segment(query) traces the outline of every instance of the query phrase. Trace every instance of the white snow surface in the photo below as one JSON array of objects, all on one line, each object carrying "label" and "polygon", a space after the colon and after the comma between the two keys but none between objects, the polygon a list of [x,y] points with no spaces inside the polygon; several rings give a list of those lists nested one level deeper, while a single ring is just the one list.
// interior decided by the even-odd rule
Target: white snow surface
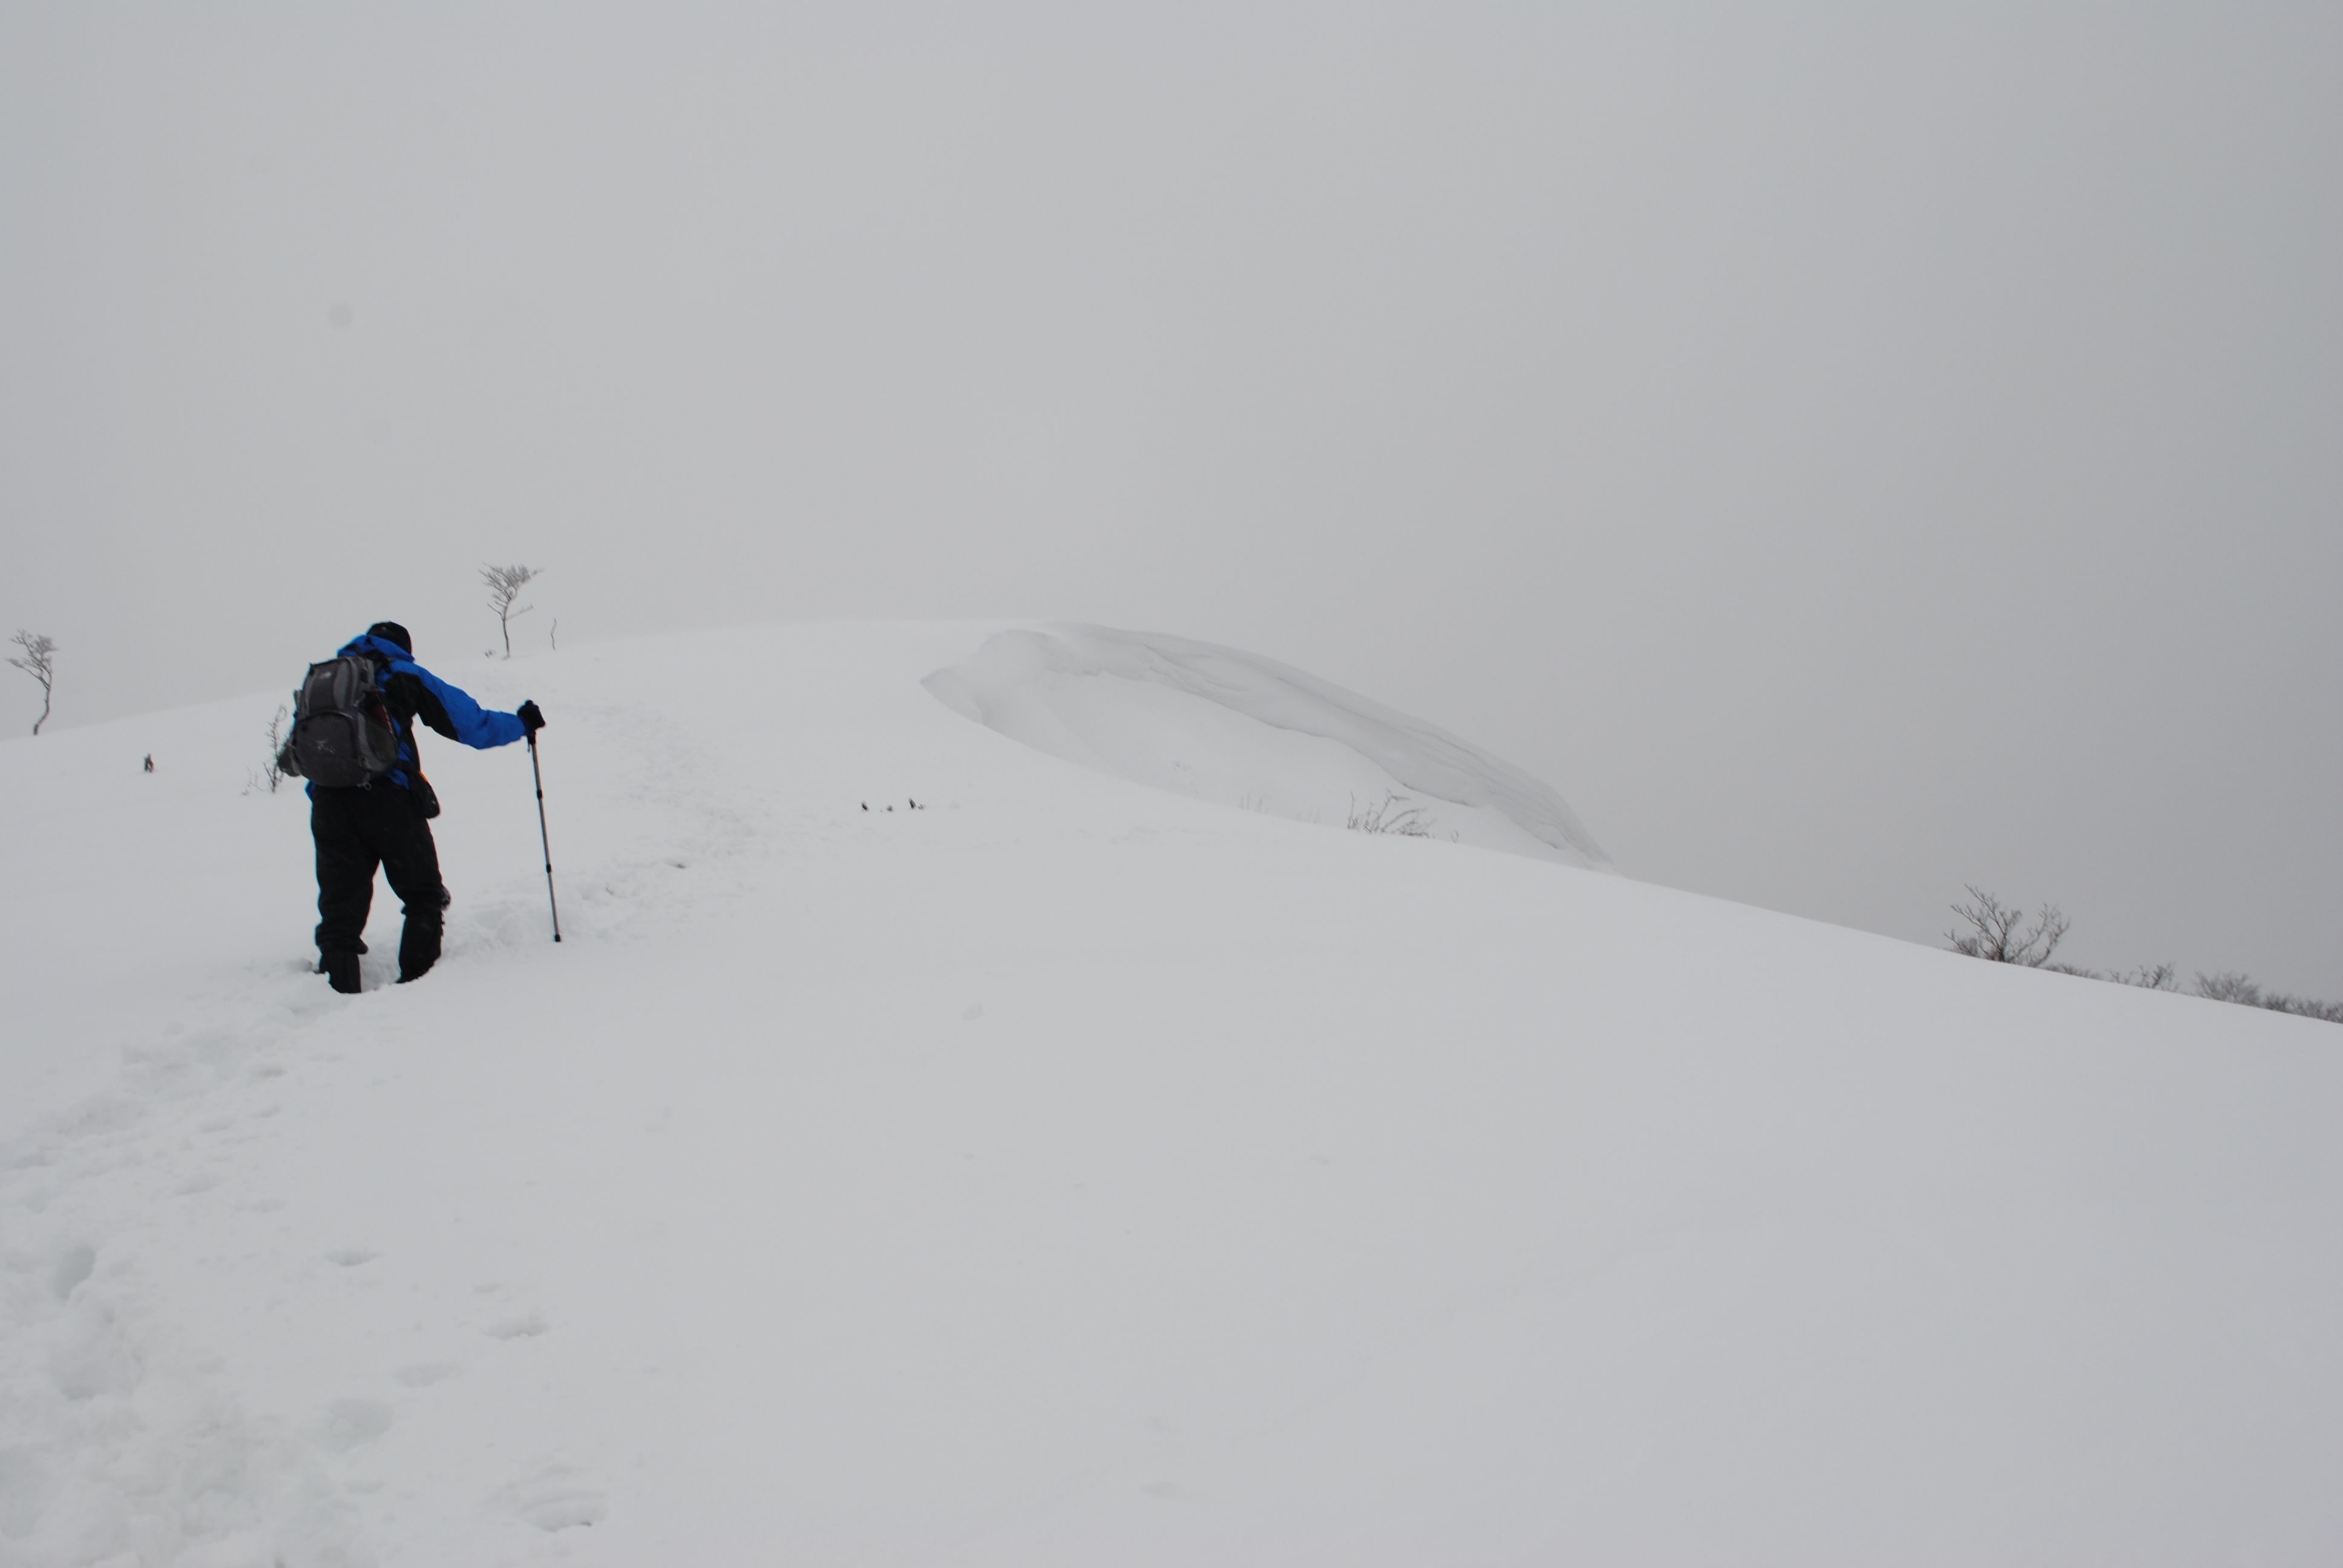
[{"label": "white snow surface", "polygon": [[[246,791],[275,694],[0,744],[0,1565],[1493,1563],[2328,1563],[2343,1558],[2343,1035],[2323,1023],[1976,961],[1517,855],[1317,828],[1132,785],[967,724],[920,683],[983,662],[1010,627],[820,626],[698,634],[435,668],[495,706],[542,700],[546,796],[567,941],[549,942],[526,751],[429,748],[453,907],[447,959],[418,985],[387,985],[397,911],[378,895],[365,995],[337,998],[308,969],[313,884],[300,796]],[[1127,678],[1083,700],[1154,700]]]},{"label": "white snow surface", "polygon": [[1041,750],[1161,789],[1310,821],[1344,825],[1373,813],[1407,819],[1423,835],[1604,869],[1609,859],[1563,799],[1539,779],[1441,729],[1287,666],[1242,651],[1171,636],[1078,625],[1009,629],[990,638],[970,659],[929,677],[929,689],[965,716]]}]

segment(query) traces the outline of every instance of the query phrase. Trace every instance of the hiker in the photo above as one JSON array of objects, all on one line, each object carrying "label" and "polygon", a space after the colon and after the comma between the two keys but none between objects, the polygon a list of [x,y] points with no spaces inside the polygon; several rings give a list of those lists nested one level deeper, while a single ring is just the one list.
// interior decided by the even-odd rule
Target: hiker
[{"label": "hiker", "polygon": [[438,800],[419,767],[416,719],[448,738],[485,750],[533,736],[546,722],[534,700],[509,713],[484,710],[471,697],[414,662],[412,638],[399,623],[382,620],[342,648],[334,660],[313,666],[299,694],[294,730],[277,759],[286,773],[307,778],[318,889],[317,966],[337,993],[360,991],[360,957],[377,864],[404,906],[398,980],[419,979],[438,959],[449,893],[442,882],[429,819],[439,815]]}]

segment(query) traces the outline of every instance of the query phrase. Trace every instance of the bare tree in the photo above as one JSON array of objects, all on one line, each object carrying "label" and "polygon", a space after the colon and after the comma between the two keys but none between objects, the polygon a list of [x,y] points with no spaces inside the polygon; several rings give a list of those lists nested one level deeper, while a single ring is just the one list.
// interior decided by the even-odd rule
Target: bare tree
[{"label": "bare tree", "polygon": [[39,719],[34,724],[32,733],[37,736],[50,714],[54,680],[54,657],[58,645],[47,635],[19,630],[11,642],[24,650],[24,658],[11,657],[7,662],[31,675],[40,684],[44,696],[44,706]]},{"label": "bare tree", "polygon": [[528,612],[534,606],[516,607],[517,600],[526,586],[540,575],[538,569],[523,565],[485,566],[479,576],[489,590],[489,606],[498,617],[507,657],[510,657],[509,619]]},{"label": "bare tree", "polygon": [[2056,906],[2045,905],[2029,927],[2022,909],[2005,906],[1993,895],[1968,884],[1966,890],[1975,903],[1951,906],[1968,930],[1953,929],[1945,933],[1953,950],[1987,960],[2038,968],[2046,966],[2071,923]]}]

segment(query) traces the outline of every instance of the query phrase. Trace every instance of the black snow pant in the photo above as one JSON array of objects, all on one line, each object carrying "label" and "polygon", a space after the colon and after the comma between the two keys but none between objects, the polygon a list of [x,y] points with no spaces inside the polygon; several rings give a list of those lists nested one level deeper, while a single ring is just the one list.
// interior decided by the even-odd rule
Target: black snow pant
[{"label": "black snow pant", "polygon": [[338,990],[357,990],[357,955],[366,950],[361,939],[370,908],[377,864],[402,903],[405,921],[399,952],[400,980],[413,980],[431,968],[440,954],[447,895],[430,829],[408,790],[383,779],[367,788],[316,789],[311,805],[320,920],[315,932],[322,966]]}]

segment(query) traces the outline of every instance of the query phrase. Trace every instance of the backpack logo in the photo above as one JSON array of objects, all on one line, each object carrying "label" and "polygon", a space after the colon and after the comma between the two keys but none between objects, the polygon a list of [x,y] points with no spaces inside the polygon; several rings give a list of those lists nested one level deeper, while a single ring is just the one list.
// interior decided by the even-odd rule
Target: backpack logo
[{"label": "backpack logo", "polygon": [[317,785],[330,788],[364,786],[397,767],[397,739],[391,719],[376,682],[376,662],[361,656],[345,656],[311,665],[297,694],[291,748],[303,775]]}]

